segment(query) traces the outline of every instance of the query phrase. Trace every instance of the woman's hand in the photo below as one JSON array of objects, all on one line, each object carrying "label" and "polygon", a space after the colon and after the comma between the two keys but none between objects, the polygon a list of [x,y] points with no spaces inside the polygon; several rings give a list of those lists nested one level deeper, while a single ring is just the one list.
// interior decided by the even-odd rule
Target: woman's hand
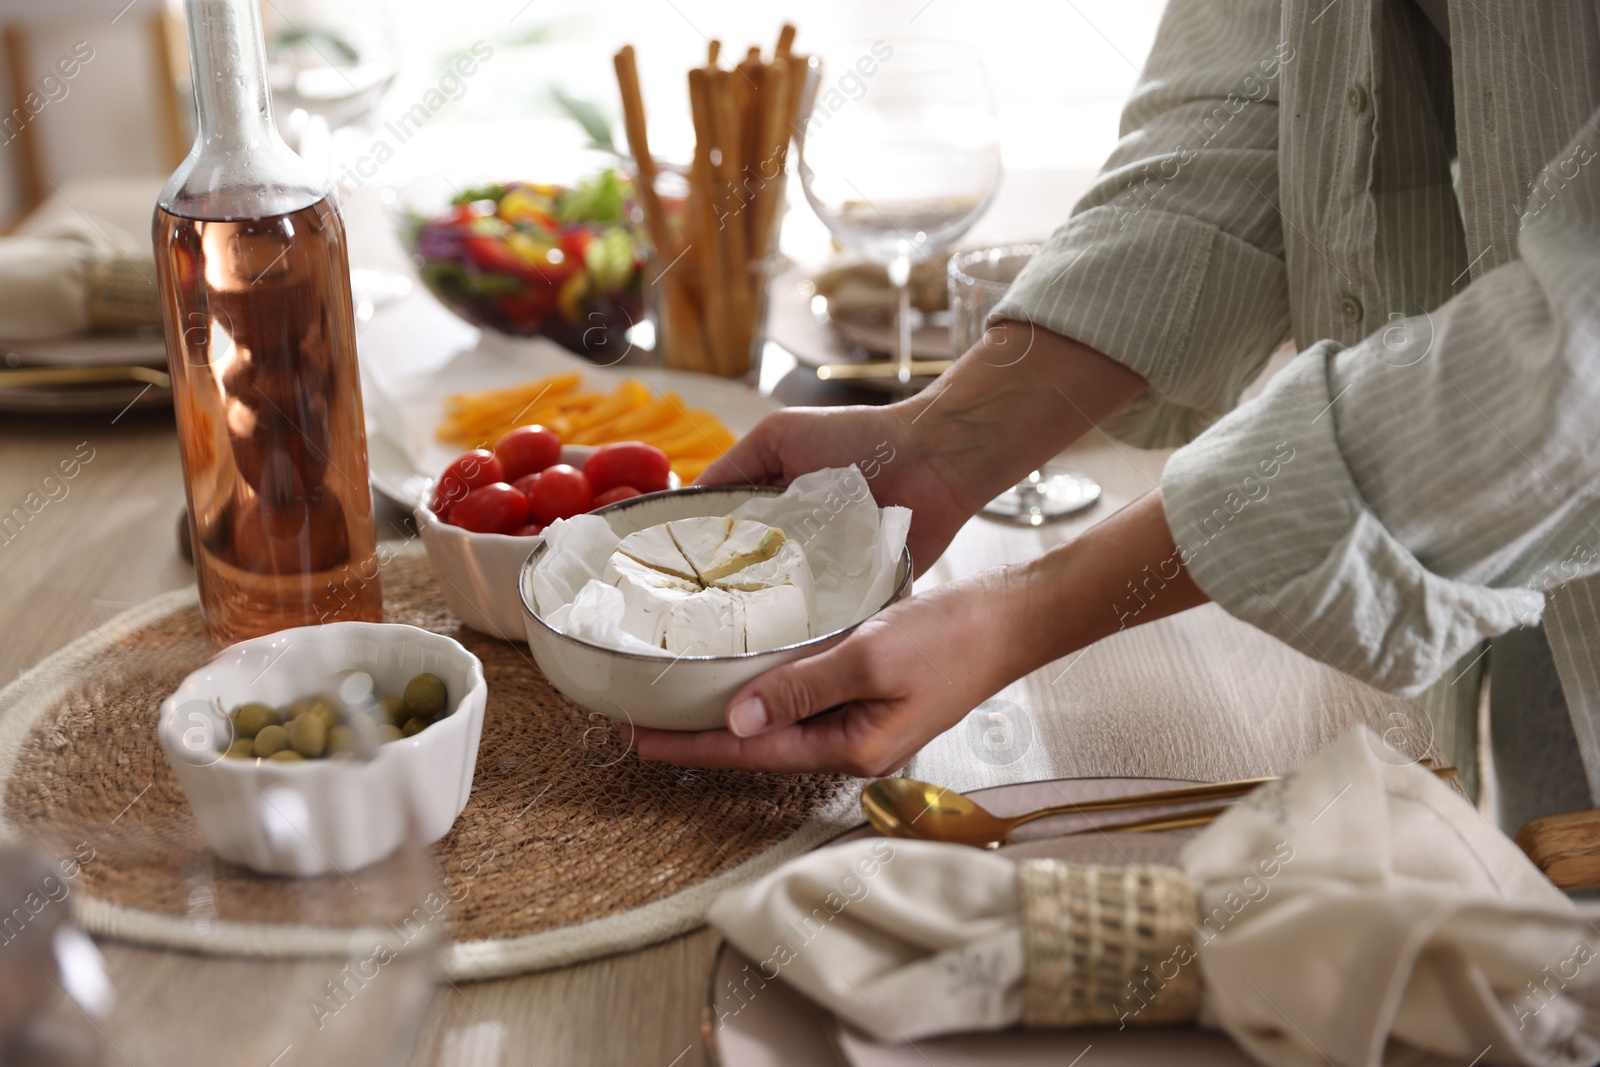
[{"label": "woman's hand", "polygon": [[914,511],[908,544],[917,568],[925,573],[941,555],[963,523],[988,502],[1143,390],[1147,384],[1126,367],[1083,345],[1026,323],[1006,322],[991,328],[954,366],[918,395],[887,407],[791,408],[771,414],[701,475],[697,484],[789,484],[795,477],[823,468],[859,465],[879,505],[903,504]]},{"label": "woman's hand", "polygon": [[639,757],[687,766],[791,772],[839,771],[860,776],[880,776],[901,766],[924,745],[1008,683],[1125,626],[1145,623],[1203,603],[1206,597],[1190,580],[1168,527],[1158,489],[1070,541],[1025,564],[990,569],[966,579],[940,585],[878,612],[830,650],[768,671],[737,692],[727,708],[727,729],[689,733],[624,726],[624,741],[636,744]]},{"label": "woman's hand", "polygon": [[834,648],[766,673],[734,697],[727,712],[730,729],[692,733],[624,727],[624,740],[632,739],[641,758],[708,768],[757,768],[777,772],[841,771],[863,777],[884,776],[904,764],[917,750],[1011,680],[1013,668],[1006,641],[1007,619],[1014,619],[1017,605],[1010,568],[995,568],[962,581],[945,584],[886,608],[860,625]]},{"label": "woman's hand", "polygon": [[939,557],[962,524],[974,513],[947,481],[947,471],[927,454],[908,415],[898,407],[789,408],[770,414],[701,475],[696,484],[754,484],[785,485],[803,474],[825,468],[859,465],[879,506],[900,505],[912,509],[913,521],[908,543],[915,565],[923,570]]}]

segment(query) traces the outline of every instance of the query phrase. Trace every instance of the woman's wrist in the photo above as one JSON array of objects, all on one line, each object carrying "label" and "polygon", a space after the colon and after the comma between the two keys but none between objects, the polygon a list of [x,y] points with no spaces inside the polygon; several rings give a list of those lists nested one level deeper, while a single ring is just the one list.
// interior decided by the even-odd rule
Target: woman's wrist
[{"label": "woman's wrist", "polygon": [[1206,602],[1209,598],[1190,579],[1165,518],[1160,492],[1156,489],[1077,537],[1025,563],[1001,569],[995,581],[1006,591],[997,600],[994,617],[1008,652],[1006,668],[1017,678],[1125,628],[1160,619]]},{"label": "woman's wrist", "polygon": [[945,373],[926,389],[889,409],[903,423],[913,449],[935,468],[973,513],[1000,491],[1019,480],[1143,391],[1147,383],[1132,370],[1087,346],[1029,323],[1007,321],[996,324]]}]

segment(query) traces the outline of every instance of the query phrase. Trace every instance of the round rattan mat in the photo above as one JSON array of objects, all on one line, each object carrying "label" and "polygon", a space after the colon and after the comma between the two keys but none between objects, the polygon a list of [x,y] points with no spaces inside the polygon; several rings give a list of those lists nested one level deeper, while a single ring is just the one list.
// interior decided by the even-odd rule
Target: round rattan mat
[{"label": "round rattan mat", "polygon": [[[451,893],[442,966],[448,978],[483,978],[558,966],[659,941],[698,926],[712,897],[859,823],[859,782],[837,777],[689,771],[640,761],[623,747],[612,724],[575,706],[549,686],[524,647],[467,631],[445,608],[419,545],[400,546],[383,571],[386,617],[455,637],[483,661],[490,692],[470,800],[450,832],[435,847],[447,886],[471,890]],[[87,841],[95,860],[82,866],[73,890],[77,920],[93,933],[130,941],[212,952],[275,954],[316,945],[320,931],[297,926],[264,938],[259,927],[195,926],[193,872],[204,870],[208,912],[228,915],[230,899],[260,904],[276,882],[222,861],[207,850],[183,793],[156,741],[158,702],[213,653],[204,640],[194,592],[163,596],[96,629],[0,691],[0,838]]]}]

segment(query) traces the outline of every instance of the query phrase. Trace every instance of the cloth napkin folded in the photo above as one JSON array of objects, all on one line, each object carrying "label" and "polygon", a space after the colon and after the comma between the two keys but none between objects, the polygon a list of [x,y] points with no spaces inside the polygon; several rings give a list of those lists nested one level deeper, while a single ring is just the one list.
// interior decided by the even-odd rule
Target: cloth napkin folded
[{"label": "cloth napkin folded", "polygon": [[801,856],[748,887],[719,896],[708,919],[770,979],[780,977],[881,1041],[905,1041],[941,1033],[1012,1026],[1143,1025],[1195,1019],[1226,1031],[1257,1060],[1282,1067],[1363,1067],[1410,1062],[1419,1050],[1483,1064],[1578,1065],[1600,1061],[1600,908],[1572,903],[1456,791],[1360,727],[1330,745],[1299,770],[1252,793],[1184,847],[1179,868],[1097,868],[1048,860],[1011,861],[966,847],[872,838]]},{"label": "cloth napkin folded", "polygon": [[81,215],[64,216],[24,236],[0,237],[0,337],[12,341],[31,341],[62,337],[91,330],[126,331],[160,325],[160,310],[154,281],[155,271],[150,244],[138,241],[110,223]]}]

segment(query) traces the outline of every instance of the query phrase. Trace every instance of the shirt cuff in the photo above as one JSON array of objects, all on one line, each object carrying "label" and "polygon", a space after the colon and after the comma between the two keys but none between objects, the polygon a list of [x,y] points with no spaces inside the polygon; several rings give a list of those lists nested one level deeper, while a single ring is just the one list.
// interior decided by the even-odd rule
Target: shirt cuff
[{"label": "shirt cuff", "polygon": [[1161,480],[1165,511],[1183,565],[1200,588],[1228,612],[1305,653],[1389,692],[1415,696],[1484,638],[1539,621],[1544,596],[1527,588],[1498,589],[1450,579],[1429,571],[1383,525],[1365,503],[1340,451],[1328,366],[1340,346],[1324,341],[1301,354],[1271,380],[1262,396],[1239,408],[1171,457]]},{"label": "shirt cuff", "polygon": [[1148,445],[1163,436],[1185,440],[1235,405],[1240,394],[1290,332],[1287,278],[1283,260],[1206,222],[1184,215],[1112,205],[1085,210],[1067,221],[1027,265],[988,319],[1023,321],[1076,340],[1129,367],[1150,382],[1151,390],[1117,425],[1130,440],[1144,433]]}]

